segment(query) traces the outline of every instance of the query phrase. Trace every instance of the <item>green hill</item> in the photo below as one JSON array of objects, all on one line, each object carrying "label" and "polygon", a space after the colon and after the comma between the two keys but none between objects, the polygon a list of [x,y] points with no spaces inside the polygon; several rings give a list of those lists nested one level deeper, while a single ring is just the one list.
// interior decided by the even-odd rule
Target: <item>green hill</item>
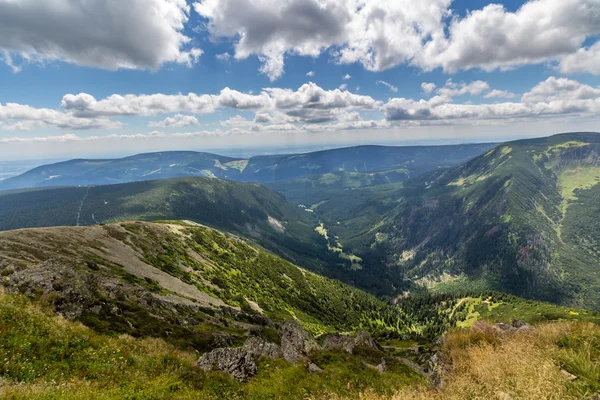
[{"label": "green hill", "polygon": [[91,225],[132,220],[148,221],[163,220],[189,220],[251,238],[265,247],[296,261],[304,260],[315,268],[319,268],[318,254],[322,253],[327,258],[326,244],[314,230],[318,223],[314,216],[287,202],[283,196],[257,184],[236,182],[206,178],[177,178],[172,179],[103,186],[36,189],[0,192],[0,230],[34,227]]},{"label": "green hill", "polygon": [[579,133],[505,143],[459,167],[422,175],[398,185],[388,185],[350,191],[344,196],[325,200],[315,208],[315,213],[323,220],[331,235],[337,235],[345,250],[363,258],[365,267],[378,268],[383,263],[419,286],[437,290],[451,290],[456,287],[497,290],[558,303],[600,308],[600,257],[600,230],[594,222],[600,213],[600,135],[595,133]]}]

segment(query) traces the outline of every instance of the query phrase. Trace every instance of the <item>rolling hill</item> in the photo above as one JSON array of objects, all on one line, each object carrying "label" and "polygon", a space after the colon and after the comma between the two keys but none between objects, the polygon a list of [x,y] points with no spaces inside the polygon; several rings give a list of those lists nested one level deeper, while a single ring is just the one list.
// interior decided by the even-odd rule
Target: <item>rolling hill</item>
[{"label": "rolling hill", "polygon": [[93,225],[121,221],[189,220],[247,237],[267,248],[297,262],[305,262],[318,271],[320,265],[319,254],[328,255],[325,242],[314,230],[318,223],[314,216],[289,203],[284,197],[261,185],[206,178],[176,178],[163,180],[135,182],[124,184],[102,186],[28,189],[20,191],[0,191],[0,230],[37,227]]},{"label": "rolling hill", "polygon": [[494,145],[486,144],[472,144],[472,145],[404,147],[363,146],[292,155],[259,156],[248,159],[231,158],[208,153],[184,151],[141,154],[120,159],[90,160],[79,159],[41,166],[17,176],[0,181],[0,190],[55,186],[81,186],[113,184],[140,181],[192,176],[219,178],[248,182],[268,182],[278,180],[289,180],[317,174],[345,171],[356,172],[369,172],[403,168],[406,177],[439,168],[458,165],[490,149]]},{"label": "rolling hill", "polygon": [[600,230],[595,222],[600,214],[600,133],[573,133],[538,139],[510,142],[499,146],[459,167],[427,173],[400,184],[358,189],[324,200],[313,208],[330,233],[346,251],[362,257],[365,268],[377,268],[383,264],[421,286],[434,290],[450,290],[467,287],[498,290],[558,303],[600,308]]}]

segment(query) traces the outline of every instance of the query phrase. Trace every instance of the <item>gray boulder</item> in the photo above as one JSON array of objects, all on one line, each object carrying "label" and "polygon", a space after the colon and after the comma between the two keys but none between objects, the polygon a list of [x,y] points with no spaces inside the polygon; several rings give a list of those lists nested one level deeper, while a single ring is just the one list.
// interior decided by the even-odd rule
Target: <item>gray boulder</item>
[{"label": "gray boulder", "polygon": [[310,353],[321,348],[314,339],[296,320],[284,323],[281,328],[282,334],[281,345],[281,349],[283,353],[283,357],[289,362],[296,363],[301,360],[305,360]]},{"label": "gray boulder", "polygon": [[269,342],[262,338],[253,336],[247,339],[244,344],[243,348],[256,357],[283,358],[283,353],[280,346],[276,344]]},{"label": "gray boulder", "polygon": [[324,370],[313,362],[309,362],[308,367],[309,372],[314,373],[319,373],[324,372]]},{"label": "gray boulder", "polygon": [[253,355],[245,349],[241,348],[219,348],[207,353],[203,354],[197,362],[197,366],[206,372],[213,371],[221,371],[229,373],[235,379],[241,382],[245,382],[252,377],[256,375],[257,371],[257,365]]},{"label": "gray boulder", "polygon": [[363,347],[377,350],[381,350],[381,346],[366,332],[360,330],[355,337],[345,335],[341,335],[337,333],[329,335],[324,339],[323,346],[324,350],[342,350],[352,354],[357,347]]}]

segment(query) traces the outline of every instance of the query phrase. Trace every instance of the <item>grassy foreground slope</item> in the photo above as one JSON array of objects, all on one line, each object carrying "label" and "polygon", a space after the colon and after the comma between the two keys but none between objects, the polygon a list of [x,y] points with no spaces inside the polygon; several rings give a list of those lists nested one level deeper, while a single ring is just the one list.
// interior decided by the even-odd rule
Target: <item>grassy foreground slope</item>
[{"label": "grassy foreground slope", "polygon": [[468,331],[456,331],[445,336],[441,355],[445,366],[441,374],[442,385],[437,388],[405,388],[392,396],[367,393],[360,396],[360,400],[389,400],[504,399],[569,400],[595,398],[600,390],[600,328],[595,324],[576,322],[546,323],[535,327],[533,331],[508,334],[501,334],[490,325],[480,324]]},{"label": "grassy foreground slope", "polygon": [[194,365],[199,355],[194,352],[180,350],[159,339],[136,339],[127,335],[118,336],[98,334],[80,324],[56,317],[21,296],[0,295],[0,355],[3,361],[0,365],[0,396],[4,399],[67,399],[71,400],[114,399],[163,400],[172,399],[301,399],[309,397],[321,398],[324,394],[333,392],[345,398],[357,398],[360,392],[367,388],[381,394],[390,394],[409,384],[422,383],[423,379],[401,363],[392,364],[388,371],[381,373],[365,364],[368,358],[346,354],[323,352],[313,356],[325,371],[320,374],[309,373],[303,365],[296,366],[281,360],[259,360],[259,374],[247,384],[241,384],[224,373],[205,373]]},{"label": "grassy foreground slope", "polygon": [[[441,308],[435,306],[402,308],[391,306],[362,291],[304,270],[280,258],[235,237],[204,227],[180,223],[155,224],[149,223],[123,223],[113,225],[84,227],[63,227],[0,232],[0,272],[4,284],[13,293],[28,293],[52,305],[59,312],[102,331],[117,331],[138,336],[156,336],[202,350],[211,334],[208,325],[225,326],[218,318],[240,318],[240,322],[259,324],[266,318],[276,321],[298,320],[313,333],[364,329],[376,335],[407,335],[418,336],[438,334],[451,324],[448,306]],[[241,332],[233,328],[230,333],[235,336]]]},{"label": "grassy foreground slope", "polygon": [[600,308],[600,226],[595,222],[600,211],[600,133],[579,133],[506,143],[459,167],[423,175],[405,182],[402,187],[384,186],[355,190],[340,198],[320,204],[314,212],[329,225],[332,235],[337,235],[348,251],[365,259],[365,268],[384,264],[423,286],[450,290],[454,288],[491,289],[559,303]]}]

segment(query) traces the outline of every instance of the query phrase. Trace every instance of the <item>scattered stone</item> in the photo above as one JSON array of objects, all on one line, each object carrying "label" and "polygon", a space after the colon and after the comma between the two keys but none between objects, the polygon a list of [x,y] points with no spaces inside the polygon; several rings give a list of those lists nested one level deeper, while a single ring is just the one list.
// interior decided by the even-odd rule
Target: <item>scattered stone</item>
[{"label": "scattered stone", "polygon": [[324,372],[324,370],[313,362],[309,362],[308,367],[309,372],[314,373],[319,373]]},{"label": "scattered stone", "polygon": [[323,348],[327,350],[343,350],[353,355],[355,348],[360,347],[368,348],[376,350],[382,350],[381,346],[366,332],[362,331],[359,331],[356,337],[345,335],[341,335],[337,333],[329,335],[324,339]]},{"label": "scattered stone", "polygon": [[242,347],[256,357],[283,358],[283,353],[280,346],[276,344],[269,342],[264,339],[259,337],[254,336],[247,339]]},{"label": "scattered stone", "polygon": [[381,373],[384,373],[386,370],[387,372],[387,363],[385,358],[382,358],[380,364],[376,366],[377,370]]},{"label": "scattered stone", "polygon": [[295,363],[306,358],[311,352],[319,349],[320,347],[312,336],[296,321],[290,321],[282,325],[281,329],[282,333],[281,346],[283,356],[288,362]]},{"label": "scattered stone", "polygon": [[564,377],[568,380],[570,381],[574,381],[574,380],[578,379],[578,377],[574,375],[563,369],[560,370],[562,371],[560,371],[563,376]]},{"label": "scattered stone", "polygon": [[256,375],[257,371],[257,364],[252,354],[245,349],[239,348],[220,348],[212,351],[201,356],[196,365],[206,372],[211,371],[223,371],[228,373],[235,379],[241,382],[245,382],[252,377]]}]

